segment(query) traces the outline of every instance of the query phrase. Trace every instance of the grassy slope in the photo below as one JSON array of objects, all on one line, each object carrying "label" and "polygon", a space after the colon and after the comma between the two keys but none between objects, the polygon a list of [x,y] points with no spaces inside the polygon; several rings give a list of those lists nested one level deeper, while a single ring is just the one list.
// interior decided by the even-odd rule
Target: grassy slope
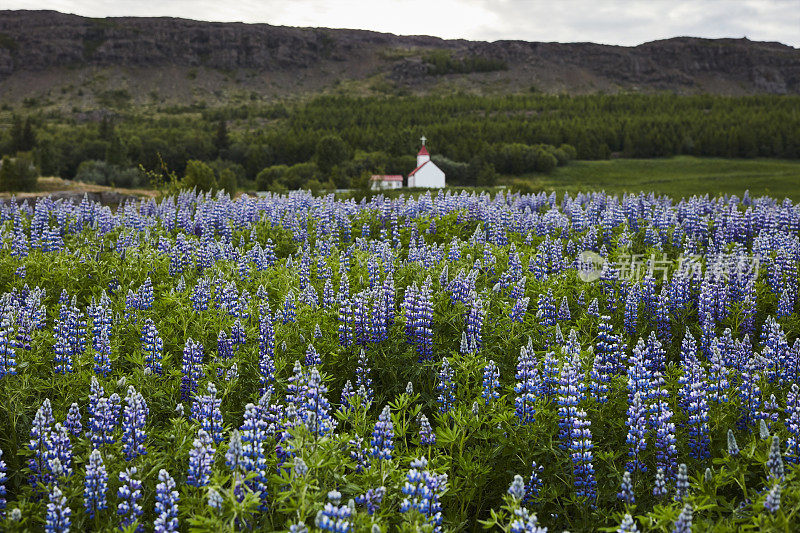
[{"label": "grassy slope", "polygon": [[524,182],[539,190],[569,192],[605,190],[610,193],[638,192],[642,191],[668,194],[674,197],[697,195],[741,194],[749,188],[751,196],[769,195],[780,200],[787,196],[796,202],[800,201],[800,161],[764,159],[750,160],[680,156],[671,158],[655,159],[619,159],[604,161],[576,161],[557,169],[549,175],[532,174],[509,180],[509,184],[520,184]]}]

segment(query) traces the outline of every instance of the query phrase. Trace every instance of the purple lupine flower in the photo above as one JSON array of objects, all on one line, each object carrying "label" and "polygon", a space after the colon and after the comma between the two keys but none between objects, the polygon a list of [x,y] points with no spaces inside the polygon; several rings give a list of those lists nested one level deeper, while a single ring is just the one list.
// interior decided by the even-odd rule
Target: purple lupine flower
[{"label": "purple lupine flower", "polygon": [[270,316],[270,311],[268,303],[266,303],[259,308],[259,372],[261,384],[262,394],[270,388],[272,383],[275,379],[275,364],[274,359],[275,337],[274,329]]},{"label": "purple lupine flower", "polygon": [[483,375],[483,385],[482,396],[487,404],[496,399],[500,396],[497,390],[499,387],[499,369],[493,360],[491,360],[484,366]]},{"label": "purple lupine flower", "polygon": [[688,426],[689,444],[692,456],[698,458],[707,458],[709,453],[709,444],[708,407],[706,386],[707,380],[705,369],[700,363],[695,353],[691,351],[686,357],[684,364],[684,375],[680,378],[681,388],[679,392],[681,404],[688,416]]},{"label": "purple lupine flower", "polygon": [[67,533],[71,525],[71,510],[68,506],[66,497],[64,497],[59,487],[56,485],[50,490],[48,500],[45,526],[44,526],[46,533]]},{"label": "purple lupine flower", "polygon": [[317,366],[322,364],[321,358],[317,352],[313,345],[309,344],[306,351],[304,363],[307,367],[313,366]]},{"label": "purple lupine flower", "polygon": [[526,312],[530,302],[530,297],[522,297],[514,301],[510,315],[510,319],[514,322],[523,323],[524,321]]},{"label": "purple lupine flower", "polygon": [[178,511],[179,493],[175,490],[176,486],[175,482],[166,470],[162,469],[159,472],[159,482],[156,487],[155,506],[155,510],[156,518],[153,525],[155,533],[168,533],[177,532],[179,528],[178,515]]},{"label": "purple lupine flower", "polygon": [[183,360],[181,386],[181,397],[182,401],[187,401],[197,390],[199,381],[203,376],[203,346],[188,337],[183,353]]},{"label": "purple lupine flower", "polygon": [[265,454],[266,441],[268,426],[267,422],[260,417],[259,409],[253,404],[248,404],[245,408],[244,420],[240,430],[244,460],[243,464],[245,473],[254,473],[254,478],[247,483],[253,491],[259,494],[263,508],[266,509],[267,494],[267,466]]},{"label": "purple lupine flower", "polygon": [[628,455],[630,459],[625,467],[632,472],[640,471],[645,472],[647,469],[641,458],[641,453],[646,449],[647,425],[646,414],[647,410],[643,402],[641,391],[636,391],[633,398],[628,408],[628,417],[627,422],[628,432],[626,441],[629,446]]},{"label": "purple lupine flower", "polygon": [[662,468],[667,472],[674,473],[677,466],[676,456],[677,456],[675,429],[675,425],[672,420],[673,414],[667,402],[669,394],[665,389],[661,388],[656,392],[658,400],[651,411],[651,426],[655,427],[655,432],[656,436],[654,445],[656,458],[656,464],[657,468]]},{"label": "purple lupine flower", "polygon": [[768,458],[766,465],[768,471],[770,480],[784,481],[784,469],[779,437],[773,434]]},{"label": "purple lupine flower", "polygon": [[5,511],[7,503],[6,498],[6,489],[5,484],[8,480],[7,473],[7,467],[6,463],[2,459],[2,455],[4,453],[0,449],[0,518],[3,518],[5,515]]},{"label": "purple lupine flower", "polygon": [[406,476],[406,482],[402,490],[405,497],[401,503],[400,512],[404,513],[415,510],[425,516],[428,524],[433,525],[433,531],[437,533],[441,532],[442,513],[439,501],[439,495],[446,487],[447,478],[446,474],[438,475],[427,470],[427,460],[424,456],[411,461],[411,467]]},{"label": "purple lupine flower", "polygon": [[201,428],[193,442],[193,447],[189,454],[189,467],[187,477],[187,483],[192,486],[199,487],[206,486],[209,482],[214,461],[215,448],[214,447],[214,442],[207,432]]},{"label": "purple lupine flower", "polygon": [[675,501],[681,502],[688,494],[689,488],[690,487],[687,467],[685,463],[681,463],[678,468],[678,473],[676,479],[676,488]]},{"label": "purple lupine flower", "polygon": [[362,472],[369,467],[369,458],[368,451],[364,445],[364,439],[361,437],[356,437],[349,440],[347,444],[351,447],[350,456],[356,464],[355,468],[357,473]]},{"label": "purple lupine flower", "polygon": [[800,461],[800,388],[797,383],[793,383],[790,391],[787,396],[786,409],[786,419],[785,423],[789,434],[787,441],[786,454],[786,458],[788,462],[796,464]]},{"label": "purple lupine flower", "polygon": [[769,491],[765,500],[764,507],[770,513],[774,514],[780,509],[782,486],[780,483],[776,483]]},{"label": "purple lupine flower", "polygon": [[438,375],[436,389],[438,392],[437,400],[440,412],[445,413],[449,412],[455,406],[455,391],[454,372],[447,359],[443,359]]},{"label": "purple lupine flower", "polygon": [[106,471],[100,451],[95,448],[91,453],[86,468],[86,473],[84,483],[84,507],[89,518],[94,519],[97,513],[107,508],[107,489],[108,475]]},{"label": "purple lupine flower", "polygon": [[364,494],[360,495],[355,498],[355,503],[359,505],[363,505],[366,509],[369,515],[372,515],[379,510],[381,503],[386,493],[386,489],[383,485],[373,489],[369,488]]},{"label": "purple lupine flower", "polygon": [[110,355],[111,357],[111,347],[108,333],[104,328],[100,333],[100,334],[95,351],[94,360],[95,361],[94,368],[95,373],[102,376],[107,377],[111,372]]},{"label": "purple lupine flower", "polygon": [[558,394],[559,438],[561,442],[560,447],[568,450],[578,438],[576,434],[579,428],[575,424],[579,404],[585,397],[585,386],[581,377],[582,372],[580,358],[578,353],[574,353],[572,357],[568,357],[565,361],[560,374]]},{"label": "purple lupine flower", "polygon": [[514,388],[515,396],[515,413],[519,421],[523,426],[534,422],[536,413],[535,404],[541,394],[541,379],[537,367],[537,363],[533,351],[523,346],[520,350],[520,354],[518,360],[516,376],[517,382]]},{"label": "purple lupine flower", "polygon": [[466,319],[466,332],[469,348],[469,353],[476,353],[480,351],[482,343],[482,328],[486,312],[483,301],[474,291],[470,293],[469,304],[469,310]]},{"label": "purple lupine flower", "polygon": [[686,503],[673,527],[672,533],[691,533],[692,529],[693,515],[693,507],[688,503]]},{"label": "purple lupine flower", "polygon": [[29,448],[35,455],[29,459],[29,467],[32,472],[31,482],[34,487],[41,485],[45,485],[50,482],[48,471],[47,462],[50,455],[52,445],[51,440],[52,427],[54,422],[50,401],[46,398],[38,410],[34,418],[30,434]]},{"label": "purple lupine flower", "polygon": [[16,375],[16,359],[15,348],[17,345],[16,341],[12,338],[12,328],[10,312],[3,312],[0,322],[0,378],[9,375]]},{"label": "purple lupine flower", "polygon": [[424,414],[420,413],[418,417],[418,422],[420,427],[419,431],[420,441],[420,445],[425,446],[430,446],[434,445],[436,441],[436,437],[429,422],[427,418]]},{"label": "purple lupine flower", "polygon": [[372,384],[372,379],[370,375],[371,369],[370,369],[366,354],[362,348],[359,354],[356,375],[355,386],[359,391],[363,391],[366,396],[365,399],[370,404],[373,400],[374,396]]},{"label": "purple lupine flower", "polygon": [[328,390],[322,381],[321,376],[317,368],[313,368],[307,378],[305,388],[298,411],[298,415],[302,418],[312,433],[321,437],[332,431],[336,425],[336,421],[330,416],[330,404],[325,396]]},{"label": "purple lupine flower", "polygon": [[391,412],[388,405],[383,408],[372,434],[370,456],[383,460],[391,460],[392,456],[394,433],[393,424],[391,420]]},{"label": "purple lupine flower", "polygon": [[639,531],[635,521],[631,515],[626,513],[618,529],[617,528],[617,533],[638,533]]},{"label": "purple lupine flower", "polygon": [[348,505],[340,505],[341,501],[341,493],[335,490],[328,492],[328,497],[329,502],[317,513],[315,520],[315,524],[320,530],[331,531],[337,533],[349,533],[352,529],[352,522],[351,522],[353,511]]},{"label": "purple lupine flower", "polygon": [[149,276],[141,285],[138,290],[138,309],[143,310],[150,309],[154,302],[154,295],[152,282]]},{"label": "purple lupine flower", "polygon": [[162,360],[163,342],[157,331],[155,324],[151,319],[147,318],[144,323],[141,340],[142,351],[145,359],[145,367],[150,369],[151,372],[158,375],[162,375]]},{"label": "purple lupine flower", "polygon": [[64,426],[72,435],[77,436],[81,435],[82,429],[81,416],[79,407],[77,403],[70,404],[71,405],[66,418]]},{"label": "purple lupine flower", "polygon": [[130,386],[126,398],[126,405],[124,409],[122,426],[123,430],[122,440],[123,450],[128,461],[147,453],[145,447],[144,442],[146,435],[144,429],[149,411],[147,404],[142,394],[137,392],[134,387]]},{"label": "purple lupine flower", "polygon": [[120,525],[120,529],[127,528],[137,522],[136,532],[144,529],[141,524],[137,523],[143,512],[141,505],[137,502],[142,498],[141,487],[141,482],[133,477],[137,474],[137,467],[130,467],[119,474],[119,480],[121,484],[117,492],[117,496],[120,501],[117,507],[117,513],[121,518]]},{"label": "purple lupine flower", "polygon": [[654,497],[661,498],[667,494],[666,480],[665,475],[663,468],[658,468],[656,473],[653,491],[652,492]]},{"label": "purple lupine flower", "polygon": [[626,470],[623,475],[619,493],[618,492],[617,497],[625,503],[632,506],[635,502],[635,498],[630,472]]},{"label": "purple lupine flower", "polygon": [[596,482],[593,465],[593,445],[591,437],[590,423],[584,410],[579,409],[575,412],[572,424],[574,429],[572,433],[574,438],[570,445],[576,494],[579,498],[586,497],[589,503],[596,498]]},{"label": "purple lupine flower", "polygon": [[213,383],[209,383],[207,389],[207,395],[195,395],[191,410],[191,415],[192,419],[199,421],[202,427],[211,437],[215,443],[220,443],[223,439],[222,431],[223,427],[223,420],[221,410],[221,399],[217,397],[217,391],[216,387]]},{"label": "purple lupine flower", "polygon": [[537,464],[535,460],[532,463],[532,473],[525,487],[525,495],[521,502],[524,504],[528,504],[532,503],[538,499],[543,485],[543,482],[541,478],[543,471],[543,467]]},{"label": "purple lupine flower", "polygon": [[285,324],[290,322],[294,322],[296,318],[296,308],[295,301],[294,292],[290,290],[287,294],[285,299],[284,304],[282,311],[282,322]]}]

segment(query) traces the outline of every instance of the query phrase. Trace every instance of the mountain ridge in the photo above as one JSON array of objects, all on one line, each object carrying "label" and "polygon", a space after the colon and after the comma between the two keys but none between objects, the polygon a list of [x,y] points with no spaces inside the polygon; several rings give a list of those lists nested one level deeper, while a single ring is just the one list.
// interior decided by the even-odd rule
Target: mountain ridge
[{"label": "mountain ridge", "polygon": [[777,42],[677,37],[628,46],[587,43],[532,42],[517,40],[482,41],[450,40],[428,36],[403,36],[366,30],[291,27],[235,22],[205,22],[173,17],[114,17],[96,19],[50,11],[0,11],[0,97],[12,102],[28,98],[48,99],[53,103],[77,102],[86,106],[101,100],[104,93],[126,90],[131,103],[155,102],[224,101],[232,96],[267,99],[340,91],[362,94],[387,93],[426,93],[459,89],[481,93],[509,93],[534,90],[550,93],[645,92],[705,93],[739,95],[756,94],[800,94],[800,50]]}]

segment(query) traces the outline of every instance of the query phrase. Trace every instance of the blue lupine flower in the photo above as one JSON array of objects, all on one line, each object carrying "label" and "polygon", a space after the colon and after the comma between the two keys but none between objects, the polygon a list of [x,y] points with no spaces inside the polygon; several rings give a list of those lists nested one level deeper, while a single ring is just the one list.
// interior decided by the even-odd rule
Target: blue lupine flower
[{"label": "blue lupine flower", "polygon": [[518,500],[522,500],[525,495],[525,484],[522,476],[516,474],[507,492],[509,494],[514,498]]},{"label": "blue lupine flower", "polygon": [[40,485],[45,485],[50,482],[48,471],[47,462],[50,455],[52,445],[51,440],[52,426],[54,422],[50,401],[46,398],[37,412],[34,418],[30,434],[29,448],[35,455],[29,459],[29,467],[32,472],[32,477],[31,481],[34,486]]},{"label": "blue lupine flower", "polygon": [[658,468],[656,473],[654,487],[652,492],[655,497],[659,498],[665,496],[667,493],[666,480],[664,470],[663,468]]},{"label": "blue lupine flower", "polygon": [[769,491],[765,500],[764,507],[770,513],[774,514],[780,509],[782,486],[780,483],[776,483]]},{"label": "blue lupine flower", "polygon": [[216,387],[213,383],[209,383],[207,389],[208,394],[195,396],[192,406],[191,413],[191,417],[195,420],[199,421],[202,427],[211,437],[215,443],[220,443],[223,439],[222,431],[223,421],[221,410],[221,399],[217,397],[217,391]]},{"label": "blue lupine flower", "polygon": [[647,410],[642,400],[642,392],[636,391],[633,399],[628,408],[628,417],[627,422],[628,432],[626,441],[629,446],[629,450],[628,455],[630,459],[625,467],[630,471],[646,471],[646,467],[641,459],[641,453],[646,449],[647,426],[645,417]]},{"label": "blue lupine flower", "polygon": [[365,449],[364,442],[364,438],[356,436],[355,438],[349,440],[347,444],[351,447],[350,454],[351,459],[356,462],[355,469],[357,473],[362,472],[369,467],[369,456],[368,454],[369,450]]},{"label": "blue lupine flower", "polygon": [[267,492],[267,466],[265,454],[265,450],[268,427],[267,421],[261,418],[259,410],[254,404],[248,404],[245,408],[244,420],[240,430],[243,454],[243,468],[246,473],[253,473],[254,477],[247,482],[251,489],[258,494],[262,502],[262,508],[266,510]]},{"label": "blue lupine flower", "polygon": [[150,309],[152,306],[154,301],[153,284],[149,276],[142,284],[139,288],[138,293],[138,309],[143,310]]},{"label": "blue lupine flower", "polygon": [[582,371],[579,353],[575,353],[570,357],[566,359],[562,368],[559,381],[558,398],[559,432],[560,446],[565,449],[569,448],[576,439],[577,428],[575,423],[578,406],[585,397],[585,386],[581,378]]},{"label": "blue lupine flower", "polygon": [[775,480],[784,481],[784,469],[779,438],[777,435],[773,434],[768,458],[766,465],[771,480]]},{"label": "blue lupine flower", "polygon": [[446,474],[438,475],[427,470],[427,460],[424,456],[411,461],[411,467],[406,476],[406,482],[402,490],[405,497],[401,504],[400,511],[404,513],[415,510],[426,517],[427,523],[433,525],[433,531],[437,533],[442,531],[441,525],[442,519],[441,506],[439,502],[439,495],[445,489],[447,478]]},{"label": "blue lupine flower", "polygon": [[110,374],[111,370],[110,358],[111,354],[111,348],[108,331],[102,330],[99,337],[95,351],[94,360],[95,361],[94,370],[96,374],[106,377]]},{"label": "blue lupine flower", "polygon": [[693,513],[693,507],[688,503],[684,505],[684,506],[673,528],[672,533],[691,533],[692,529]]},{"label": "blue lupine flower", "polygon": [[142,351],[145,359],[145,367],[150,369],[150,371],[158,375],[162,374],[162,361],[163,342],[159,335],[154,322],[148,318],[144,323],[141,340]]},{"label": "blue lupine flower", "polygon": [[635,502],[635,497],[632,484],[630,472],[626,470],[623,475],[619,493],[618,492],[617,497],[625,503],[632,506]]},{"label": "blue lupine flower", "polygon": [[391,420],[391,412],[388,405],[383,408],[372,434],[370,455],[379,459],[386,460],[391,460],[392,454],[394,447],[393,443],[394,435],[393,424]]},{"label": "blue lupine flower", "polygon": [[351,520],[353,511],[348,505],[340,505],[341,499],[341,493],[335,490],[328,493],[329,502],[325,504],[324,508],[317,513],[315,520],[315,525],[322,530],[338,533],[349,533],[352,529],[352,524]]},{"label": "blue lupine flower", "polygon": [[487,404],[496,399],[500,396],[497,390],[499,387],[499,370],[493,360],[491,360],[484,366],[483,375],[483,385],[482,396]]},{"label": "blue lupine flower", "polygon": [[193,447],[189,454],[189,467],[187,477],[187,483],[192,486],[199,487],[207,485],[210,479],[214,460],[215,449],[214,442],[207,432],[201,428],[193,442]]},{"label": "blue lupine flower", "polygon": [[366,396],[365,400],[369,403],[371,403],[374,397],[372,385],[372,379],[370,375],[371,370],[364,350],[362,349],[359,354],[358,363],[356,370],[356,375],[355,386],[359,391],[363,390]]},{"label": "blue lupine flower", "polygon": [[734,434],[732,430],[728,429],[727,437],[727,441],[728,451],[729,455],[734,456],[738,455],[740,452],[739,447]]},{"label": "blue lupine flower", "polygon": [[179,494],[175,489],[176,485],[175,482],[166,470],[162,469],[159,472],[159,482],[156,487],[156,498],[155,508],[156,518],[153,525],[155,533],[166,533],[177,532],[179,527],[178,516],[178,508]]},{"label": "blue lupine flower", "polygon": [[97,513],[107,508],[107,487],[108,477],[100,451],[95,448],[91,453],[86,468],[86,472],[84,484],[84,506],[89,518],[93,519]]},{"label": "blue lupine flower", "polygon": [[706,386],[707,382],[706,373],[693,352],[686,360],[684,368],[685,375],[681,379],[682,387],[679,394],[684,404],[684,408],[688,416],[688,426],[689,444],[692,456],[700,459],[707,458],[709,454],[709,407],[706,399],[707,395]]},{"label": "blue lupine flower", "polygon": [[0,450],[0,519],[4,516],[7,503],[6,500],[6,489],[5,484],[8,480],[7,473],[7,468],[6,464],[2,459],[2,450]]},{"label": "blue lupine flower", "polygon": [[638,533],[639,531],[636,523],[633,518],[630,514],[625,514],[622,522],[617,530],[617,533]]},{"label": "blue lupine flower", "polygon": [[374,489],[369,489],[362,495],[357,496],[355,499],[356,504],[365,506],[369,515],[373,515],[378,510],[386,493],[386,489],[384,486],[380,486]]},{"label": "blue lupine flower", "polygon": [[786,409],[786,427],[789,433],[787,441],[786,456],[787,461],[796,464],[800,461],[800,388],[797,383],[793,383],[790,391],[787,396]]},{"label": "blue lupine flower", "polygon": [[437,400],[440,412],[445,413],[449,412],[455,406],[455,391],[454,372],[447,359],[443,359],[438,375],[436,389],[438,392]]},{"label": "blue lupine flower", "polygon": [[126,398],[126,405],[124,409],[122,426],[123,430],[122,440],[123,448],[126,458],[129,461],[140,455],[146,454],[144,443],[146,436],[144,429],[149,411],[147,404],[143,396],[130,386]]},{"label": "blue lupine flower", "polygon": [[73,403],[70,407],[64,426],[72,435],[77,436],[81,435],[82,429],[81,416],[79,407],[77,403]]},{"label": "blue lupine flower", "polygon": [[305,366],[315,366],[323,364],[321,358],[313,346],[313,345],[309,344],[306,351],[305,358],[304,362]]},{"label": "blue lupine flower", "polygon": [[531,513],[528,509],[522,508],[518,508],[514,510],[514,517],[509,526],[510,533],[547,533],[547,528],[540,527],[538,523],[538,519],[535,513]]},{"label": "blue lupine flower", "polygon": [[274,359],[275,337],[274,329],[270,316],[270,311],[268,303],[266,303],[259,308],[259,371],[262,390],[262,395],[271,385],[269,384],[275,380],[275,366]]},{"label": "blue lupine flower", "polygon": [[64,497],[60,488],[56,485],[50,490],[46,516],[45,529],[46,533],[67,533],[71,525],[71,510],[68,506],[66,497]]},{"label": "blue lupine flower", "polygon": [[535,460],[532,463],[532,473],[525,487],[525,495],[523,499],[523,504],[529,504],[538,499],[543,483],[540,475],[543,473],[543,467],[537,464]]},{"label": "blue lupine flower", "polygon": [[420,413],[418,417],[418,422],[420,427],[419,431],[420,441],[420,445],[425,446],[430,446],[434,445],[436,441],[436,437],[429,422],[427,418],[424,414]]},{"label": "blue lupine flower", "polygon": [[689,486],[689,481],[687,468],[686,464],[683,463],[679,465],[678,472],[676,480],[676,488],[675,501],[682,501],[688,494]]},{"label": "blue lupine flower", "polygon": [[188,337],[183,353],[183,360],[181,386],[181,399],[186,402],[197,390],[198,384],[203,375],[203,346]]},{"label": "blue lupine flower", "polygon": [[336,425],[336,421],[330,416],[330,404],[325,396],[329,390],[324,384],[317,368],[312,368],[303,387],[304,393],[301,398],[300,404],[298,407],[298,414],[308,427],[312,433],[319,436],[323,436],[332,431]]},{"label": "blue lupine flower", "polygon": [[[141,506],[138,502],[142,498],[141,487],[141,482],[133,477],[137,474],[137,467],[130,467],[119,474],[119,480],[121,484],[117,492],[117,496],[120,501],[117,507],[117,513],[121,518],[120,525],[120,529],[129,527],[139,520],[143,513]],[[138,524],[135,530],[139,531],[144,529],[141,524]]]},{"label": "blue lupine flower", "polygon": [[16,358],[15,349],[16,343],[12,336],[11,328],[12,330],[11,318],[8,312],[3,312],[0,322],[0,378],[9,375],[16,375]]},{"label": "blue lupine flower", "polygon": [[514,388],[515,396],[515,413],[521,425],[530,424],[534,422],[536,413],[535,404],[541,394],[541,379],[537,367],[537,362],[533,351],[524,346],[520,350],[520,354],[518,360],[516,376],[517,383]]}]

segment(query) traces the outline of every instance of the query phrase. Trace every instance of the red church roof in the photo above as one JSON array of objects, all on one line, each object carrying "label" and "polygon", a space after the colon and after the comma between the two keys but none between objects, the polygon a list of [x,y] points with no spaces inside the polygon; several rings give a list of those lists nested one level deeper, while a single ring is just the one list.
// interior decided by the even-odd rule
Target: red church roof
[{"label": "red church roof", "polygon": [[417,155],[429,155],[429,153],[424,145],[423,145]]},{"label": "red church roof", "polygon": [[[412,171],[409,175],[409,177],[412,176],[419,170],[431,161],[426,161],[420,165]],[[424,151],[424,147],[423,145],[423,149]]]},{"label": "red church roof", "polygon": [[372,175],[371,178],[372,181],[402,181],[403,178],[402,175]]}]

